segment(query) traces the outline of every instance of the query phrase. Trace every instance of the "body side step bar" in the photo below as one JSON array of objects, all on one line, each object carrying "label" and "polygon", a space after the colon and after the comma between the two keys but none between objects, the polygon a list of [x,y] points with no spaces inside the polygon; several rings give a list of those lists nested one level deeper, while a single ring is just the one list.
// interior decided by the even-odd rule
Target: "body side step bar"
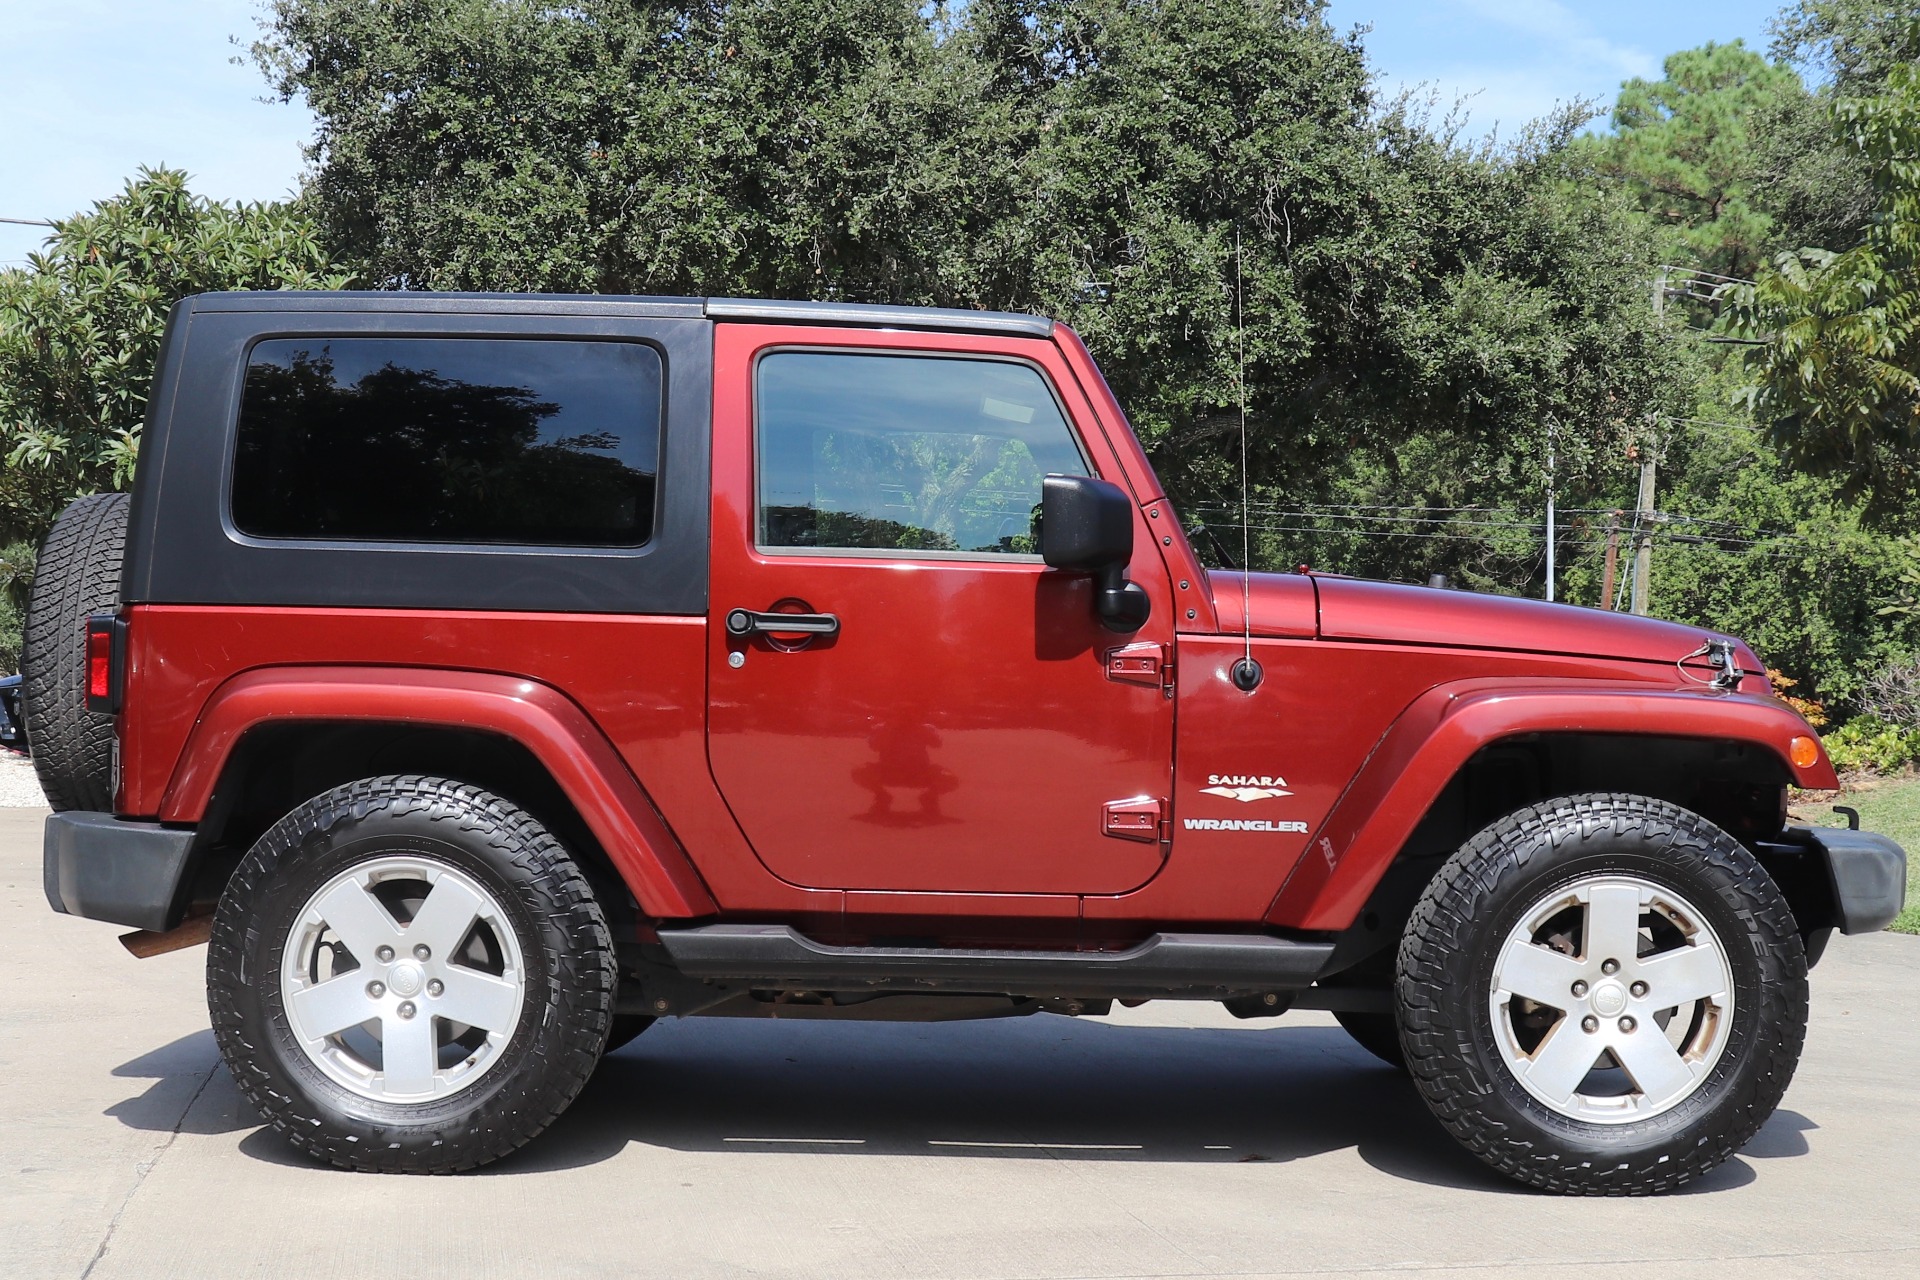
[{"label": "body side step bar", "polygon": [[1233,994],[1304,989],[1314,981],[1333,953],[1333,943],[1249,935],[1209,934],[1156,934],[1135,946],[1121,951],[1081,952],[825,946],[781,925],[719,924],[687,929],[660,929],[658,936],[676,968],[686,977],[764,989],[892,991],[947,991],[1016,996],[1147,997],[1181,995],[1214,999]]}]

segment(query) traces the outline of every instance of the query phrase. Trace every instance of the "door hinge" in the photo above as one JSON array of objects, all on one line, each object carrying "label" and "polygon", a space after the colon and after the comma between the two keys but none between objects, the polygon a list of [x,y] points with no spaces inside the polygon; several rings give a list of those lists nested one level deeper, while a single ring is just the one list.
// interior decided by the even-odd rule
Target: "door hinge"
[{"label": "door hinge", "polygon": [[1164,644],[1149,642],[1140,642],[1113,649],[1106,653],[1106,672],[1108,680],[1154,687],[1171,687],[1173,667]]},{"label": "door hinge", "polygon": [[1162,798],[1137,797],[1132,799],[1111,801],[1104,804],[1103,832],[1106,836],[1144,842],[1159,842],[1165,840],[1168,821],[1168,801]]}]

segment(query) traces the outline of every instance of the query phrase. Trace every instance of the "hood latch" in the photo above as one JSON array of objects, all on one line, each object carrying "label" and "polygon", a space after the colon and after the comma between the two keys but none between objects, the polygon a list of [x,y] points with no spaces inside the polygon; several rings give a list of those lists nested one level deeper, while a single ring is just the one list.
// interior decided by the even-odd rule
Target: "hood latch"
[{"label": "hood latch", "polygon": [[1718,672],[1712,681],[1713,687],[1733,691],[1738,690],[1744,674],[1739,667],[1733,639],[1715,637],[1708,639],[1704,647],[1710,665]]}]

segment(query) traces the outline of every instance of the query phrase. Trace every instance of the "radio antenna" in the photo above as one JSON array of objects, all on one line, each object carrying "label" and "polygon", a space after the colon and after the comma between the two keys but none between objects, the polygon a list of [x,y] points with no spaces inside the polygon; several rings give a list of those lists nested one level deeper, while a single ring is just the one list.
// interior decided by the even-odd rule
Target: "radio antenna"
[{"label": "radio antenna", "polygon": [[1252,655],[1250,598],[1251,576],[1250,541],[1250,486],[1248,464],[1243,258],[1240,228],[1235,225],[1235,320],[1237,355],[1236,385],[1238,404],[1241,488],[1242,496],[1240,515],[1243,554],[1241,558],[1243,643],[1243,656],[1230,668],[1230,677],[1235,686],[1250,694],[1261,684],[1263,671]]}]

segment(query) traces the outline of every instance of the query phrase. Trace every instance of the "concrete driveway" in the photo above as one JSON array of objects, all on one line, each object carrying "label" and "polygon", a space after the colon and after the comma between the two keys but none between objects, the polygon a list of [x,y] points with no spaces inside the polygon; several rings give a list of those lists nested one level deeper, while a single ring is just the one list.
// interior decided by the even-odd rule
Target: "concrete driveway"
[{"label": "concrete driveway", "polygon": [[1534,1194],[1499,1181],[1453,1147],[1399,1075],[1374,1063],[1321,1014],[1242,1024],[1213,1007],[1160,1003],[1095,1021],[1050,1017],[926,1026],[699,1020],[662,1024],[607,1062],[568,1115],[520,1155],[475,1175],[428,1179],[345,1174],[305,1164],[251,1116],[217,1059],[202,1000],[202,949],[136,962],[115,943],[116,928],[49,914],[40,893],[40,810],[0,810],[0,1275],[30,1277],[554,1277],[595,1276],[1046,1277],[1337,1276],[1409,1271],[1431,1280],[1556,1266],[1577,1277],[1920,1275],[1920,1096],[1920,937],[1840,939],[1816,973],[1809,1047],[1784,1107],[1744,1153],[1686,1193],[1652,1201],[1579,1201]]}]

